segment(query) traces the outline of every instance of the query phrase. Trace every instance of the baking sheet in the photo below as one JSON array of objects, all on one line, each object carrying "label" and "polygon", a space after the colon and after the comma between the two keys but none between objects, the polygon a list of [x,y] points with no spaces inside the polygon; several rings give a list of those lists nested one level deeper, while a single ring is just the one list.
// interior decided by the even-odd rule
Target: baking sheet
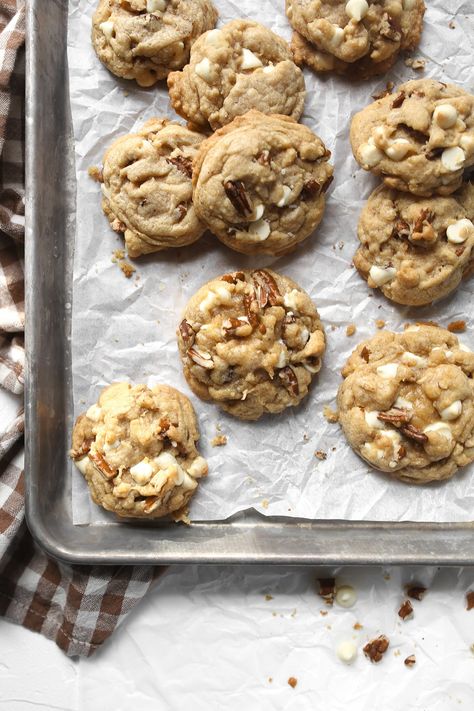
[{"label": "baking sheet", "polygon": [[[327,423],[323,416],[324,405],[334,406],[342,365],[356,344],[376,332],[375,320],[384,319],[388,328],[399,329],[410,319],[433,319],[444,325],[455,319],[467,319],[468,331],[461,339],[471,348],[473,282],[464,284],[457,294],[432,307],[413,309],[391,305],[383,296],[371,291],[350,265],[357,244],[356,229],[359,210],[378,181],[357,168],[348,143],[349,116],[370,101],[370,95],[383,88],[388,79],[398,83],[419,76],[400,61],[388,76],[357,85],[332,77],[322,79],[304,70],[308,93],[303,122],[313,129],[332,151],[335,176],[322,226],[296,253],[283,258],[245,257],[227,249],[211,236],[187,248],[136,260],[137,275],[127,281],[112,260],[112,253],[124,244],[111,230],[100,206],[100,186],[89,178],[87,168],[100,163],[106,147],[119,136],[135,129],[152,116],[176,117],[170,107],[165,85],[147,91],[111,75],[98,61],[89,42],[91,16],[96,3],[91,0],[70,0],[69,55],[71,102],[75,136],[78,189],[72,337],[75,408],[76,415],[96,399],[102,387],[115,380],[170,383],[191,397],[201,423],[201,451],[208,460],[210,473],[193,500],[190,516],[195,520],[219,520],[252,507],[263,514],[322,519],[468,522],[474,518],[474,484],[469,467],[447,483],[418,488],[392,481],[372,470],[348,448],[337,425]],[[183,377],[174,334],[187,300],[207,280],[226,271],[267,265],[295,279],[313,298],[327,329],[328,347],[323,368],[309,397],[300,408],[247,425],[194,398]],[[425,75],[456,82],[472,90],[474,11],[467,1],[453,2],[449,13],[441,0],[433,0],[428,8],[422,45],[416,55],[428,59]],[[283,0],[265,0],[261,2],[216,0],[221,24],[244,15],[261,22],[289,40],[291,31],[284,14]],[[74,524],[109,522],[113,518],[91,503],[81,475],[72,467]],[[211,442],[218,430],[228,436],[227,446],[213,449]],[[347,324],[356,323],[358,333],[350,339],[344,332]],[[314,457],[315,449],[328,454],[324,462]]]}]

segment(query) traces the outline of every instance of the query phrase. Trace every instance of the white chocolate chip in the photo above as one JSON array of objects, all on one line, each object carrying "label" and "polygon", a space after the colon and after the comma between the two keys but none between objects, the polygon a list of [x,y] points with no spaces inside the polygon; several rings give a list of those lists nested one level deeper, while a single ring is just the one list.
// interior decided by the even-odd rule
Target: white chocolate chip
[{"label": "white chocolate chip", "polygon": [[426,434],[433,432],[437,432],[448,439],[452,439],[452,434],[451,429],[449,425],[443,422],[436,422],[424,428],[423,432]]},{"label": "white chocolate chip", "polygon": [[366,0],[348,0],[345,7],[345,10],[348,16],[358,22],[360,22],[367,13],[369,9],[369,6]]},{"label": "white chocolate chip", "polygon": [[91,461],[87,455],[79,460],[75,460],[75,465],[82,474],[85,475],[86,473],[87,464]]},{"label": "white chocolate chip", "polygon": [[272,73],[275,69],[276,68],[272,65],[268,65],[264,67],[263,70],[264,73],[268,74]]},{"label": "white chocolate chip", "polygon": [[375,144],[374,140],[371,136],[367,142],[360,147],[360,158],[363,165],[371,168],[377,165],[383,159],[384,155]]},{"label": "white chocolate chip", "polygon": [[400,442],[401,438],[401,436],[399,432],[395,430],[387,430],[383,432],[383,436],[386,437],[391,440],[394,445],[396,445]]},{"label": "white chocolate chip", "polygon": [[166,10],[167,4],[166,0],[147,0],[147,4],[146,6],[147,12],[153,13],[158,11],[163,12]]},{"label": "white chocolate chip", "polygon": [[414,409],[413,408],[413,403],[406,399],[400,396],[397,398],[394,403],[394,407],[401,409],[410,410]]},{"label": "white chocolate chip", "polygon": [[341,661],[347,664],[350,664],[354,662],[357,656],[357,648],[354,642],[350,641],[342,641],[338,646],[336,651],[338,656]]},{"label": "white chocolate chip", "polygon": [[461,148],[464,150],[467,155],[471,155],[474,151],[474,136],[470,134],[466,134],[461,137],[459,143]]},{"label": "white chocolate chip", "polygon": [[271,232],[271,227],[268,221],[261,219],[249,225],[248,234],[256,241],[263,241],[267,239]]},{"label": "white chocolate chip", "polygon": [[300,292],[296,289],[294,289],[289,292],[285,294],[283,299],[285,307],[293,310],[294,312],[298,313],[298,306],[300,298]]},{"label": "white chocolate chip", "polygon": [[370,428],[381,429],[385,429],[385,425],[382,421],[378,419],[379,411],[366,411],[364,416],[366,423]]},{"label": "white chocolate chip", "polygon": [[279,207],[283,207],[287,205],[291,202],[292,190],[291,188],[285,185],[282,186],[283,191],[283,195],[281,199],[278,201],[277,206]]},{"label": "white chocolate chip", "polygon": [[109,41],[112,37],[114,30],[115,26],[113,22],[111,21],[105,21],[98,26]]},{"label": "white chocolate chip", "polygon": [[412,10],[416,5],[417,0],[403,0],[403,10]]},{"label": "white chocolate chip", "polygon": [[452,404],[441,411],[440,414],[442,420],[449,421],[456,419],[461,415],[462,411],[462,402],[459,400],[455,400]]},{"label": "white chocolate chip", "polygon": [[106,453],[110,451],[112,451],[119,448],[122,442],[118,439],[111,444],[107,443],[105,443],[103,447],[103,451]]},{"label": "white chocolate chip", "polygon": [[86,413],[87,418],[95,422],[99,422],[102,416],[102,411],[100,407],[96,404],[95,404],[90,407],[89,408]]},{"label": "white chocolate chip", "polygon": [[406,350],[401,357],[401,361],[405,364],[409,366],[416,367],[424,367],[428,364],[426,359]]},{"label": "white chocolate chip", "polygon": [[288,361],[288,353],[285,345],[281,340],[280,342],[282,346],[282,350],[280,352],[276,366],[276,367],[280,369],[285,367],[287,365]]},{"label": "white chocolate chip", "polygon": [[382,365],[377,367],[377,372],[379,376],[383,378],[388,379],[396,377],[398,368],[398,363],[387,363],[389,364]]},{"label": "white chocolate chip", "polygon": [[195,67],[195,73],[207,83],[212,83],[213,77],[211,64],[208,58],[206,57],[198,63]]},{"label": "white chocolate chip", "polygon": [[130,468],[130,474],[136,483],[143,485],[148,483],[152,477],[154,472],[153,466],[150,463],[147,458],[145,458],[135,465]]},{"label": "white chocolate chip", "polygon": [[265,211],[265,208],[263,204],[259,204],[254,207],[252,217],[247,221],[252,222],[257,221],[261,219]]},{"label": "white chocolate chip", "polygon": [[330,39],[330,45],[335,48],[341,44],[344,38],[345,32],[344,34],[344,29],[336,25],[333,26],[334,31],[332,36]]},{"label": "white chocolate chip", "polygon": [[456,244],[460,244],[466,241],[469,237],[474,236],[474,225],[471,220],[464,218],[447,227],[447,238],[449,242]]},{"label": "white chocolate chip", "polygon": [[188,474],[195,479],[200,478],[206,475],[208,471],[208,466],[205,459],[199,455],[191,464],[188,469]]},{"label": "white chocolate chip", "polygon": [[215,45],[221,42],[223,38],[223,32],[217,29],[214,29],[209,31],[206,34],[205,40],[206,44],[213,45]]},{"label": "white chocolate chip", "polygon": [[463,150],[459,147],[452,147],[444,150],[441,156],[441,161],[443,166],[449,171],[454,172],[463,168],[465,161],[466,156]]},{"label": "white chocolate chip", "polygon": [[443,104],[436,107],[433,114],[433,119],[437,125],[446,130],[452,127],[456,124],[458,117],[458,113],[455,107],[450,104]]},{"label": "white chocolate chip", "polygon": [[210,290],[199,306],[200,311],[204,313],[210,313],[213,308],[222,304],[227,305],[231,305],[233,300],[232,293],[230,289],[220,285],[215,287],[215,291]]},{"label": "white chocolate chip", "polygon": [[342,607],[349,608],[353,606],[357,600],[357,595],[355,589],[351,586],[346,585],[338,588],[335,597],[336,602]]},{"label": "white chocolate chip", "polygon": [[262,66],[262,63],[258,57],[250,50],[246,48],[243,48],[242,53],[241,69],[244,70],[254,69]]},{"label": "white chocolate chip", "polygon": [[392,160],[396,161],[400,161],[404,159],[408,153],[412,148],[411,142],[406,139],[400,138],[393,140],[390,144],[385,150],[386,155]]},{"label": "white chocolate chip", "polygon": [[374,264],[369,271],[369,275],[372,280],[377,286],[381,286],[387,283],[395,278],[397,272],[394,267],[380,267]]}]

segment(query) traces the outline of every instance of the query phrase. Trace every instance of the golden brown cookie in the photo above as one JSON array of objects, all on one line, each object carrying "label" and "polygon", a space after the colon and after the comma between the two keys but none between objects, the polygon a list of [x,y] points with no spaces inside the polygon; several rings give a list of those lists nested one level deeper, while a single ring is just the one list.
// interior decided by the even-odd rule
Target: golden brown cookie
[{"label": "golden brown cookie", "polygon": [[306,395],[315,373],[320,370],[325,349],[325,335],[318,313],[308,294],[290,279],[269,270],[261,269],[224,275],[204,285],[189,302],[178,330],[178,342],[186,379],[194,392],[204,400],[211,400],[236,417],[254,421],[266,413],[278,413],[290,406],[297,406]]},{"label": "golden brown cookie", "polygon": [[344,380],[338,392],[339,420],[350,445],[363,458],[374,467],[406,482],[421,484],[450,478],[462,467],[474,461],[474,353],[460,343],[455,335],[444,329],[429,325],[417,324],[406,329],[403,333],[381,332],[368,341],[359,345],[342,370]]},{"label": "golden brown cookie", "polygon": [[92,20],[92,43],[99,59],[113,74],[128,79],[135,79],[140,86],[148,87],[165,78],[172,71],[182,68],[188,61],[192,43],[204,32],[213,28],[216,23],[218,14],[210,0],[100,0]]},{"label": "golden brown cookie", "polygon": [[115,383],[102,391],[97,404],[92,405],[86,412],[78,417],[73,431],[71,457],[87,481],[94,503],[122,517],[157,518],[171,513],[177,518],[185,516],[187,504],[195,492],[200,478],[207,475],[207,464],[195,448],[199,437],[195,414],[190,401],[178,391],[166,385],[158,385],[150,389],[144,385],[131,386],[127,383]]},{"label": "golden brown cookie", "polygon": [[214,130],[229,123],[236,117],[255,109],[267,114],[284,114],[298,120],[303,112],[305,96],[305,84],[303,74],[293,61],[290,49],[286,41],[260,24],[249,20],[234,20],[220,28],[205,33],[193,45],[189,64],[182,71],[170,74],[168,81],[171,103],[176,112],[185,118],[194,127]]},{"label": "golden brown cookie", "polygon": [[218,131],[201,145],[194,163],[193,180],[194,187],[193,200],[197,215],[219,239],[234,250],[248,254],[284,254],[291,251],[315,230],[322,218],[325,205],[325,193],[332,179],[333,167],[327,163],[330,154],[321,139],[308,128],[285,116],[268,116],[256,111],[251,111]]}]

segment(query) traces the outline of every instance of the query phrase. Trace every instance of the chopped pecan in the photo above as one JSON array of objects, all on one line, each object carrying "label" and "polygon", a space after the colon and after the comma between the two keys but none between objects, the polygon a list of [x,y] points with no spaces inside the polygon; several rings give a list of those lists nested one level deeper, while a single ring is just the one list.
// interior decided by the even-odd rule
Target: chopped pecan
[{"label": "chopped pecan", "polygon": [[368,363],[370,358],[370,352],[366,345],[362,349],[360,354],[363,359]]},{"label": "chopped pecan", "polygon": [[327,604],[332,604],[334,600],[336,592],[336,586],[334,578],[324,578],[318,580],[319,584],[319,595],[324,598]]},{"label": "chopped pecan", "polygon": [[321,192],[321,186],[319,182],[312,178],[304,183],[301,195],[304,199],[309,199],[315,196]]},{"label": "chopped pecan", "polygon": [[471,591],[466,594],[466,609],[469,611],[474,608],[474,591]]},{"label": "chopped pecan", "polygon": [[144,505],[143,510],[145,513],[149,513],[153,508],[155,504],[159,499],[159,497],[157,496],[150,496],[148,497],[147,497]]},{"label": "chopped pecan", "polygon": [[214,368],[214,363],[210,354],[196,347],[197,346],[192,346],[187,352],[189,357],[198,365],[206,369],[210,370]]},{"label": "chopped pecan", "polygon": [[402,604],[398,612],[398,616],[403,620],[404,620],[410,616],[413,612],[413,607],[410,601],[409,600],[405,600]]},{"label": "chopped pecan", "polygon": [[389,639],[384,635],[382,635],[377,638],[368,642],[363,649],[365,655],[369,658],[371,662],[377,663],[380,662],[383,656],[387,650],[389,646]]},{"label": "chopped pecan", "polygon": [[265,325],[262,322],[259,326],[259,332],[263,335],[265,335],[267,330]]},{"label": "chopped pecan", "polygon": [[451,332],[457,333],[458,332],[464,332],[466,329],[466,322],[463,320],[458,320],[456,321],[450,322],[447,327],[447,330]]},{"label": "chopped pecan", "polygon": [[117,471],[112,469],[101,453],[97,452],[89,452],[89,457],[92,462],[97,469],[108,479],[113,479],[117,475]]},{"label": "chopped pecan", "polygon": [[166,417],[164,417],[160,419],[159,426],[160,427],[159,434],[162,434],[168,431],[171,425],[171,424],[170,420]]},{"label": "chopped pecan", "polygon": [[245,189],[245,184],[241,181],[235,181],[229,180],[224,183],[224,189],[228,198],[238,213],[244,216],[252,213],[252,208],[250,204]]},{"label": "chopped pecan", "polygon": [[412,417],[412,413],[406,410],[399,408],[393,408],[389,410],[384,412],[380,412],[377,417],[380,421],[392,424],[397,427],[409,423]]},{"label": "chopped pecan", "polygon": [[271,306],[277,305],[281,299],[281,296],[276,282],[272,275],[265,270],[261,269],[262,270],[256,270],[251,273],[256,286],[257,299],[261,308],[264,308],[269,302]]},{"label": "chopped pecan", "polygon": [[247,328],[244,332],[240,334],[238,333],[239,329],[250,326],[251,329],[253,329],[247,316],[236,318],[231,317],[225,320],[222,325],[224,331],[226,335],[240,335],[244,336],[249,335],[249,329]]},{"label": "chopped pecan", "polygon": [[184,344],[186,348],[190,348],[194,344],[195,338],[195,333],[190,324],[185,319],[180,323],[179,328],[180,334],[183,340]]},{"label": "chopped pecan", "polygon": [[391,108],[394,109],[401,107],[404,102],[406,97],[406,93],[402,90],[395,98],[392,103]]},{"label": "chopped pecan", "polygon": [[398,449],[398,461],[400,461],[406,456],[407,452],[406,448],[402,445],[400,445]]},{"label": "chopped pecan", "polygon": [[411,654],[413,655],[409,655],[404,661],[405,666],[410,667],[414,666],[416,663],[416,659],[415,655]]},{"label": "chopped pecan", "polygon": [[383,98],[391,94],[393,90],[394,86],[394,82],[390,81],[388,82],[387,82],[385,90],[383,90],[377,93],[372,95],[373,100],[378,100]]},{"label": "chopped pecan", "polygon": [[270,161],[270,152],[267,150],[263,150],[260,154],[257,159],[258,163],[262,165],[269,165]]},{"label": "chopped pecan", "polygon": [[176,210],[177,214],[177,222],[180,223],[184,219],[187,214],[188,211],[185,205],[181,203],[177,206]]},{"label": "chopped pecan", "polygon": [[413,225],[411,236],[411,240],[416,241],[422,240],[430,242],[434,241],[436,238],[436,233],[433,228],[431,223],[433,222],[435,215],[429,209],[423,209]]},{"label": "chopped pecan", "polygon": [[406,586],[406,594],[411,598],[420,601],[422,600],[426,592],[426,588],[422,586],[412,585],[414,586]]},{"label": "chopped pecan", "polygon": [[404,237],[408,237],[410,234],[410,228],[409,224],[405,221],[400,218],[395,225],[393,232],[394,236]]},{"label": "chopped pecan", "polygon": [[401,28],[399,22],[393,17],[387,13],[384,13],[382,20],[380,24],[379,32],[381,36],[394,42],[400,42],[402,37]]},{"label": "chopped pecan", "polygon": [[224,281],[228,283],[236,284],[238,280],[239,281],[245,281],[245,276],[244,272],[233,272],[235,273],[226,274],[222,276],[220,280]]},{"label": "chopped pecan", "polygon": [[297,686],[297,679],[294,677],[289,677],[287,684],[294,688]]},{"label": "chopped pecan", "polygon": [[424,444],[429,441],[427,435],[422,432],[412,425],[411,424],[407,424],[400,427],[400,432],[405,436],[410,439],[411,439],[420,444]]},{"label": "chopped pecan", "polygon": [[256,299],[251,296],[247,294],[244,297],[244,306],[246,314],[250,324],[255,328],[259,322],[259,305]]},{"label": "chopped pecan", "polygon": [[322,186],[321,191],[322,193],[326,193],[327,191],[334,179],[334,175],[330,175],[326,180]]},{"label": "chopped pecan", "polygon": [[288,391],[291,395],[295,396],[295,397],[299,395],[299,387],[297,378],[295,373],[291,367],[287,366],[280,370],[279,369],[278,375],[282,382],[284,386]]},{"label": "chopped pecan", "polygon": [[193,169],[192,164],[192,160],[181,154],[175,157],[166,159],[168,163],[174,166],[181,172],[189,178],[192,178]]},{"label": "chopped pecan", "polygon": [[464,246],[458,247],[455,251],[456,256],[461,257],[464,252],[466,247]]}]

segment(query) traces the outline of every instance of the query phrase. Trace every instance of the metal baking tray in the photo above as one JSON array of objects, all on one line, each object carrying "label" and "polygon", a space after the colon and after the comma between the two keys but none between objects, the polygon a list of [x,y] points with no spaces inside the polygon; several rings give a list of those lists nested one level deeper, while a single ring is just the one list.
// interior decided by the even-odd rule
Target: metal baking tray
[{"label": "metal baking tray", "polygon": [[72,269],[75,225],[75,185],[73,139],[68,87],[67,42],[68,0],[29,0],[27,7],[28,22],[26,131],[27,135],[26,324],[27,373],[26,377],[26,509],[28,524],[35,539],[51,555],[63,561],[80,564],[250,563],[308,564],[414,564],[469,565],[474,563],[474,524],[431,524],[384,522],[313,521],[263,517],[254,513],[247,513],[219,523],[194,522],[189,527],[172,523],[124,524],[74,526],[72,522],[70,468],[68,464],[69,433],[73,414],[70,337],[71,331]]}]

